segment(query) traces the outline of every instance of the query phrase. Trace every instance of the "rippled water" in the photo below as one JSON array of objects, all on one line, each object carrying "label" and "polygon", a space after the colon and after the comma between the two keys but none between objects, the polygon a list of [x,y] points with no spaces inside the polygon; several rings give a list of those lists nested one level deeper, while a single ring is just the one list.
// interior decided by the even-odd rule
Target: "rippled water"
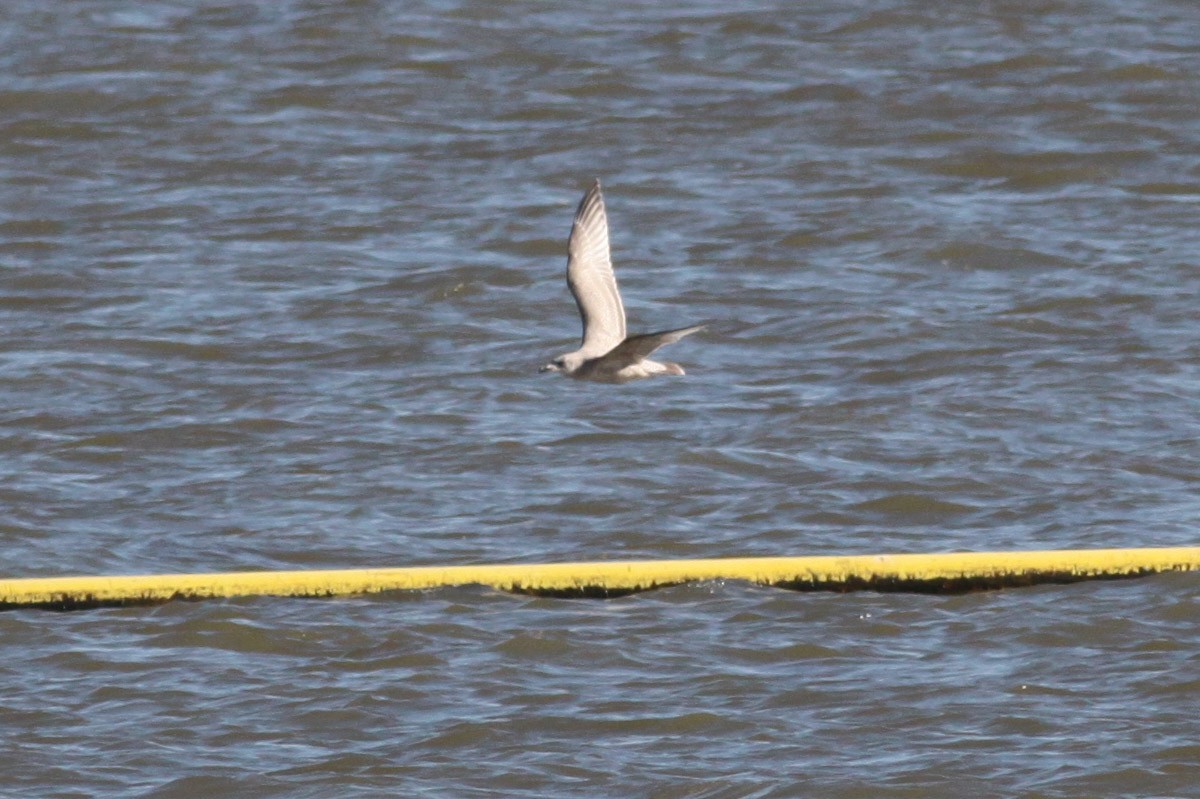
[{"label": "rippled water", "polygon": [[[6,576],[775,554],[1194,545],[1200,509],[1200,348],[1197,325],[1200,176],[1200,8],[1189,2],[822,3],[790,6],[427,3],[17,3],[0,24],[0,530]],[[622,796],[669,797],[1200,796],[1198,581],[1179,576],[954,597],[794,594],[733,584],[687,586],[605,603],[534,599],[470,589],[333,601],[251,600],[78,613],[0,614],[0,773],[19,796]],[[576,200],[593,176],[604,180],[617,269],[633,331],[711,321],[710,329],[670,348],[689,376],[613,387],[576,383],[535,371],[577,339],[578,321],[563,279],[564,244]]]}]

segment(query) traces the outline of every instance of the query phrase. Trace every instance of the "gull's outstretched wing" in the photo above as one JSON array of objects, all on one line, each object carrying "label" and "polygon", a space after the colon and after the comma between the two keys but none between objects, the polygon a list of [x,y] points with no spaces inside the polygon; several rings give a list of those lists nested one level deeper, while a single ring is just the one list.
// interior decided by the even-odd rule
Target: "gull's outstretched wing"
[{"label": "gull's outstretched wing", "polygon": [[704,329],[707,325],[702,324],[684,328],[633,336],[625,340],[608,354],[607,359],[612,359],[614,363],[631,364],[642,360],[664,345],[676,342],[686,336]]},{"label": "gull's outstretched wing", "polygon": [[599,180],[597,179],[581,200],[574,219],[568,246],[567,282],[579,309],[583,325],[583,335],[580,353],[589,358],[598,357],[610,351],[624,340],[626,331],[624,311],[611,261],[606,214]]}]

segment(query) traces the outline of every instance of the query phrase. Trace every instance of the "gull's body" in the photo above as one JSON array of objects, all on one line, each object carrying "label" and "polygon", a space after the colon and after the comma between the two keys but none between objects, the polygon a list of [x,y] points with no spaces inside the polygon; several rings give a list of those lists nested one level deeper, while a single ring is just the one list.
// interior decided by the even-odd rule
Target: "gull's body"
[{"label": "gull's body", "polygon": [[611,261],[607,221],[600,183],[597,179],[581,200],[575,216],[568,244],[567,283],[578,307],[583,323],[583,337],[579,349],[557,357],[541,371],[559,371],[578,379],[620,383],[656,375],[683,375],[685,370],[676,363],[651,361],[648,356],[660,347],[703,329],[702,325],[627,337],[624,311]]}]

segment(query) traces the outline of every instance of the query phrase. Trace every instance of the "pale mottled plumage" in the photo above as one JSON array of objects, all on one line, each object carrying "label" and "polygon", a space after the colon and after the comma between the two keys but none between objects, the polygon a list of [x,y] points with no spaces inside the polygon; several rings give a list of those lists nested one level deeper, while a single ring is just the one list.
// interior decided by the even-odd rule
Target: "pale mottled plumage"
[{"label": "pale mottled plumage", "polygon": [[647,357],[660,347],[703,329],[704,325],[627,337],[624,311],[611,261],[607,221],[600,183],[597,179],[578,205],[568,244],[567,282],[577,304],[583,322],[583,335],[580,349],[557,357],[541,371],[560,371],[575,378],[618,383],[660,374],[683,375],[684,371],[678,364],[652,361]]}]

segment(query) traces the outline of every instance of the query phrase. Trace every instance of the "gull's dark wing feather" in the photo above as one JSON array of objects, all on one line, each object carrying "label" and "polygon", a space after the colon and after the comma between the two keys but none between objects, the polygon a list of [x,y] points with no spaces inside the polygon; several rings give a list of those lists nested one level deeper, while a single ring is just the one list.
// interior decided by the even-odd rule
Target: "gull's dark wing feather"
[{"label": "gull's dark wing feather", "polygon": [[605,356],[606,361],[611,359],[613,363],[630,364],[638,362],[647,357],[664,345],[676,342],[685,337],[706,328],[707,324],[701,324],[684,328],[632,336],[626,339]]}]

